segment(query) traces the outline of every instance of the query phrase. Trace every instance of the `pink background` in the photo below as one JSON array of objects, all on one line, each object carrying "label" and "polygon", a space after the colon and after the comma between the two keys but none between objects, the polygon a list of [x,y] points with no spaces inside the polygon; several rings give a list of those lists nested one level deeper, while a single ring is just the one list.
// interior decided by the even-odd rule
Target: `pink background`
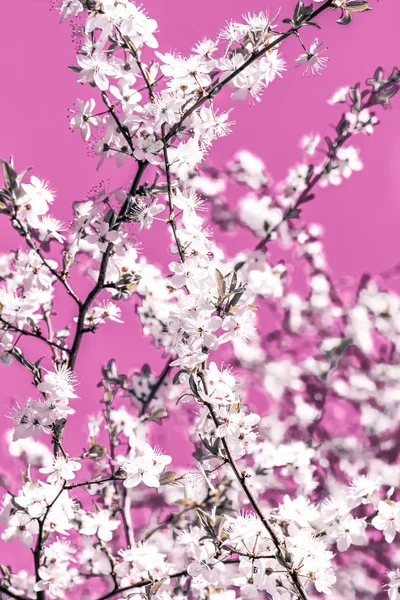
[{"label": "pink background", "polygon": [[[90,189],[102,180],[112,189],[127,183],[132,175],[132,164],[118,170],[112,161],[96,172],[97,157],[92,156],[78,134],[69,132],[68,112],[77,97],[86,98],[93,90],[77,84],[75,74],[65,68],[76,63],[70,23],[59,25],[57,12],[50,9],[50,0],[3,0],[1,8],[0,65],[2,95],[0,117],[0,158],[14,156],[17,170],[33,165],[35,175],[49,181],[57,196],[52,212],[66,223],[71,219],[71,202],[85,199]],[[314,78],[302,77],[302,70],[293,67],[293,59],[299,52],[298,44],[291,39],[281,47],[289,68],[283,79],[272,84],[259,104],[235,103],[232,116],[236,123],[231,136],[216,143],[208,158],[217,166],[221,166],[237,150],[244,147],[263,157],[271,176],[278,181],[302,156],[297,144],[302,135],[311,132],[330,133],[330,126],[338,121],[341,109],[327,105],[326,100],[339,87],[371,77],[379,64],[390,71],[398,55],[399,0],[372,1],[374,12],[358,15],[349,27],[336,26],[334,13],[325,13],[319,21],[323,31],[308,28],[303,37],[310,43],[316,33],[328,48],[329,65],[322,75]],[[319,191],[317,200],[306,207],[303,217],[326,225],[326,251],[335,277],[385,270],[400,261],[398,229],[400,213],[400,97],[394,99],[394,111],[378,111],[382,122],[372,137],[358,136],[355,142],[361,149],[365,170],[355,175],[340,187]],[[66,449],[78,450],[86,440],[86,415],[98,412],[100,367],[113,356],[117,358],[122,373],[141,366],[146,359],[157,370],[162,368],[162,358],[141,335],[132,306],[125,303],[123,310],[124,326],[113,323],[102,328],[96,336],[86,335],[77,367],[80,400],[73,403],[77,413],[66,431]],[[150,15],[159,22],[160,52],[173,49],[187,54],[196,41],[206,36],[214,37],[228,18],[239,19],[243,10],[257,12],[266,8],[266,0],[202,0],[198,2],[183,0],[149,0],[144,3]],[[3,413],[10,413],[17,400],[22,403],[34,392],[30,376],[16,364],[7,369],[0,365],[2,387],[1,400]],[[151,259],[165,265],[165,248],[156,231],[143,236],[143,248]],[[76,307],[60,292],[57,297],[63,304],[57,318],[60,329],[70,319]],[[274,14],[281,4],[281,18],[292,15],[295,0],[269,0],[270,15]],[[3,217],[1,222],[0,251],[16,246],[16,240]],[[164,448],[176,456],[178,447],[164,434]],[[35,346],[33,357],[42,356],[47,350],[42,346]]]}]

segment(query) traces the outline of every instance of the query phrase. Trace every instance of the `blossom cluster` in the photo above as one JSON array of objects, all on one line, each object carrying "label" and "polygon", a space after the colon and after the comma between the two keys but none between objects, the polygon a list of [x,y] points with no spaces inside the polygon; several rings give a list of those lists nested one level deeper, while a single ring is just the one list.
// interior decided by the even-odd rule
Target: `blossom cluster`
[{"label": "blossom cluster", "polygon": [[[0,210],[23,241],[23,249],[0,256],[0,360],[7,366],[16,361],[31,374],[36,393],[13,411],[13,430],[7,437],[9,453],[23,465],[21,481],[9,481],[0,516],[3,542],[18,541],[33,554],[32,572],[1,566],[0,593],[24,599],[67,598],[77,594],[93,599],[120,598],[226,600],[244,599],[305,600],[327,594],[332,598],[400,598],[399,556],[392,544],[400,530],[400,468],[396,460],[400,398],[397,385],[400,367],[400,299],[382,277],[366,277],[352,285],[333,281],[324,251],[322,227],[300,219],[306,204],[327,185],[337,186],[364,167],[353,138],[360,133],[371,135],[379,123],[377,113],[399,91],[400,73],[396,68],[388,75],[379,67],[364,89],[359,85],[339,89],[328,102],[343,108],[333,137],[308,134],[299,142],[305,156],[280,183],[273,184],[262,159],[246,151],[237,152],[223,169],[213,169],[203,160],[213,142],[231,131],[230,111],[218,112],[215,99],[223,88],[230,87],[232,100],[260,101],[263,92],[288,66],[282,56],[283,41],[293,34],[303,49],[296,61],[308,73],[320,73],[327,61],[319,38],[306,45],[301,36],[323,11],[340,11],[340,24],[350,23],[352,13],[367,11],[369,2],[336,0],[306,5],[299,0],[283,34],[279,22],[264,13],[244,15],[242,22],[228,22],[215,39],[201,40],[188,56],[158,52],[157,23],[130,0],[61,0],[61,21],[74,17],[78,23],[77,80],[96,90],[96,98],[77,101],[69,123],[99,155],[99,165],[114,156],[118,166],[129,159],[136,168],[131,184],[108,190],[98,187],[86,200],[74,203],[74,218],[70,228],[49,214],[55,195],[47,182],[2,160],[4,186],[0,191]],[[102,404],[98,414],[88,417],[87,447],[74,456],[64,443],[64,431],[73,421],[78,399],[75,370],[83,339],[111,321],[123,326],[123,311],[134,299],[142,329],[167,361],[158,377],[146,363],[123,375],[112,358],[102,369]],[[153,442],[158,425],[165,427],[179,414],[183,442],[192,446],[195,462],[186,469]],[[171,257],[164,269],[148,262],[132,235],[161,224],[169,231]],[[223,231],[251,231],[254,244],[229,257],[210,224]],[[76,315],[60,331],[52,325],[57,288],[73,301]],[[294,259],[290,270],[283,257],[272,260],[268,247],[273,243]],[[291,279],[295,267],[305,273],[304,290],[296,292]],[[344,436],[336,408],[347,411],[352,430]],[[28,340],[47,347],[47,357],[32,358]],[[268,401],[268,412],[250,399],[255,385]],[[76,293],[76,272],[90,287],[86,297]],[[240,189],[237,207],[228,197],[230,184]],[[268,309],[275,315],[272,332],[262,319]],[[153,50],[155,59],[145,63],[142,58]],[[58,248],[60,260],[50,258]]]}]

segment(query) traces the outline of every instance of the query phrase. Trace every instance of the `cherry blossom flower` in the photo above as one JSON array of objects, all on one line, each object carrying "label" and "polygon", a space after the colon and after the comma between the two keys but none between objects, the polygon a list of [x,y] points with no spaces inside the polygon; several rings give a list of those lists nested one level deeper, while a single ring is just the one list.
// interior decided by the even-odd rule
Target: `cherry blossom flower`
[{"label": "cherry blossom flower", "polygon": [[350,513],[341,519],[339,523],[335,524],[329,533],[336,541],[337,547],[340,552],[344,552],[349,548],[351,544],[360,545],[366,545],[368,542],[368,536],[366,530],[367,524],[365,520],[361,519],[355,519]]},{"label": "cherry blossom flower", "polygon": [[130,217],[132,220],[140,223],[140,228],[150,229],[151,226],[156,215],[160,213],[165,210],[165,206],[156,202],[152,204],[148,205],[139,197],[135,197],[132,207],[130,211]]},{"label": "cherry blossom flower", "polygon": [[76,100],[77,111],[71,119],[70,123],[73,128],[81,129],[80,130],[83,141],[87,142],[89,139],[91,134],[91,130],[90,126],[92,125],[96,127],[101,123],[100,117],[93,115],[95,107],[95,100],[91,99],[85,102],[79,99]]},{"label": "cherry blossom flower", "polygon": [[67,17],[71,15],[76,16],[83,11],[82,3],[78,0],[63,0],[60,10],[61,16],[61,22],[63,22]]},{"label": "cherry blossom flower", "polygon": [[80,528],[80,533],[83,535],[97,535],[99,539],[105,542],[109,542],[113,536],[113,532],[120,526],[120,521],[115,519],[111,519],[108,509],[102,509],[90,514],[83,513],[82,518],[82,524]]},{"label": "cherry blossom flower", "polygon": [[67,227],[63,223],[54,217],[50,215],[43,215],[38,224],[39,236],[39,240],[44,241],[52,238],[56,239],[60,243],[64,243],[65,237],[59,232],[67,230]]},{"label": "cherry blossom flower", "polygon": [[389,500],[381,500],[378,505],[378,514],[372,520],[372,525],[377,529],[382,531],[385,537],[385,539],[389,544],[393,541],[397,533],[400,532],[400,504]]},{"label": "cherry blossom flower", "polygon": [[33,546],[33,536],[39,532],[39,524],[37,520],[33,518],[28,514],[20,511],[18,511],[9,517],[5,530],[2,534],[2,540],[9,541],[20,540],[23,545],[29,548]]},{"label": "cherry blossom flower", "polygon": [[82,468],[79,462],[73,460],[69,460],[61,456],[53,458],[53,464],[38,470],[42,473],[49,474],[49,476],[47,479],[48,483],[53,484],[58,484],[63,480],[67,481],[71,480],[75,478],[74,472]]},{"label": "cherry blossom flower", "polygon": [[97,228],[95,233],[87,235],[86,240],[91,244],[95,245],[99,248],[101,252],[104,252],[110,243],[117,243],[120,238],[119,232],[110,228],[110,224],[104,221],[103,220]]},{"label": "cherry blossom flower", "polygon": [[185,286],[192,290],[196,289],[202,280],[206,279],[207,275],[207,271],[202,267],[198,263],[194,258],[190,258],[183,263],[173,262],[169,264],[169,268],[174,274],[171,279],[171,283],[178,288]]},{"label": "cherry blossom flower", "polygon": [[123,484],[127,488],[135,487],[141,482],[150,487],[160,487],[159,476],[167,465],[171,463],[172,459],[170,456],[162,454],[160,450],[154,449],[146,442],[141,453],[137,453],[137,451],[131,451],[129,461],[123,463],[121,468],[126,472],[127,476]]},{"label": "cherry blossom flower", "polygon": [[84,83],[89,83],[94,82],[100,90],[105,91],[109,88],[109,84],[107,76],[115,76],[116,72],[115,66],[108,61],[106,56],[99,50],[90,55],[77,54],[77,62],[82,69],[78,75],[78,81]]},{"label": "cherry blossom flower", "polygon": [[49,371],[44,375],[43,382],[39,383],[37,387],[42,393],[47,395],[52,399],[59,400],[66,400],[79,397],[74,393],[75,381],[75,377],[69,368],[65,365],[55,365],[55,371],[53,372]]},{"label": "cherry blossom flower", "polygon": [[400,597],[400,569],[388,572],[389,584],[387,585],[388,591],[389,600],[398,600]]},{"label": "cherry blossom flower", "polygon": [[219,343],[225,343],[234,339],[238,338],[238,339],[247,341],[251,338],[255,331],[255,314],[249,310],[247,306],[240,306],[237,310],[234,315],[225,317],[222,323],[222,329],[226,332],[219,337]]},{"label": "cherry blossom flower", "polygon": [[28,222],[33,227],[37,227],[39,222],[38,217],[46,214],[48,210],[48,205],[53,203],[54,199],[54,193],[49,189],[48,184],[41,180],[35,176],[31,176],[30,183],[26,184],[22,183],[22,188],[25,193],[18,201],[18,216]]},{"label": "cherry blossom flower", "polygon": [[306,65],[305,69],[304,74],[310,75],[320,74],[323,69],[325,68],[329,58],[321,56],[323,43],[316,38],[310,46],[309,51],[302,54],[296,59],[296,63],[298,66],[302,65]]},{"label": "cherry blossom flower", "polygon": [[293,500],[286,494],[283,499],[283,503],[279,507],[279,513],[283,519],[287,519],[288,521],[297,523],[301,527],[307,527],[318,518],[318,512],[316,508],[310,504],[308,500],[303,496],[299,496]]}]

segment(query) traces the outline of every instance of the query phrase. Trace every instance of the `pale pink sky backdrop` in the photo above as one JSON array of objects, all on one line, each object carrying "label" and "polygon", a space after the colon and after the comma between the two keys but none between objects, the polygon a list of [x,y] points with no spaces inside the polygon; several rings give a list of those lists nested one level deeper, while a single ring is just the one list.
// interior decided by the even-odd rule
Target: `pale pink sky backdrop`
[{"label": "pale pink sky backdrop", "polygon": [[[78,132],[70,133],[68,125],[68,108],[72,107],[76,98],[98,97],[96,91],[76,83],[76,75],[65,68],[76,63],[69,21],[59,26],[57,11],[50,11],[50,0],[1,0],[0,64],[1,90],[0,132],[0,157],[7,159],[13,154],[18,171],[32,165],[36,175],[49,181],[57,196],[52,213],[67,222],[70,218],[72,201],[86,198],[89,189],[103,180],[109,180],[111,189],[127,183],[132,175],[132,164],[119,171],[112,160],[97,173],[97,159],[90,155]],[[309,43],[316,34],[328,48],[329,65],[322,75],[314,78],[302,77],[302,70],[293,67],[293,60],[300,50],[295,40],[288,40],[281,49],[288,62],[288,72],[267,90],[260,104],[235,103],[232,117],[236,122],[232,134],[214,145],[209,157],[219,167],[237,150],[244,147],[260,155],[274,179],[279,180],[302,157],[297,143],[303,134],[313,132],[330,133],[330,124],[337,123],[341,109],[328,106],[325,100],[340,86],[366,80],[379,64],[389,71],[400,57],[398,26],[400,15],[400,0],[371,0],[373,12],[357,15],[349,27],[338,26],[333,12],[324,13],[319,20],[323,31],[307,28],[303,38]],[[355,144],[361,147],[365,169],[339,187],[318,191],[318,198],[304,209],[304,219],[321,222],[326,228],[326,248],[334,276],[358,275],[365,271],[380,272],[400,261],[399,227],[400,207],[400,98],[395,97],[393,111],[378,111],[382,122],[372,137],[357,136]],[[78,366],[80,400],[75,403],[77,414],[67,430],[65,447],[79,449],[84,442],[85,414],[98,412],[100,365],[113,356],[118,356],[122,371],[141,366],[143,361],[156,359],[155,368],[160,368],[163,362],[147,341],[143,343],[133,312],[126,307],[124,311],[125,326],[115,324],[105,327],[95,336],[86,336]],[[281,5],[281,18],[292,16],[295,0],[230,0],[202,0],[198,2],[183,0],[149,0],[143,3],[150,15],[158,21],[160,52],[174,49],[186,54],[198,39],[215,36],[228,18],[238,19],[244,11],[256,12],[267,8],[272,16]],[[23,403],[30,394],[35,394],[28,375],[17,364],[8,369],[0,365],[2,386],[1,396],[2,414],[18,401]],[[165,248],[152,233],[145,235],[143,243],[149,256],[155,260],[165,261]],[[1,217],[0,251],[7,251],[14,240],[5,218]],[[60,328],[75,307],[66,300]],[[45,354],[46,348],[36,346],[36,358]],[[166,440],[164,447],[173,452],[171,441]],[[226,95],[222,105],[229,106]],[[62,291],[56,297],[64,298]]]}]

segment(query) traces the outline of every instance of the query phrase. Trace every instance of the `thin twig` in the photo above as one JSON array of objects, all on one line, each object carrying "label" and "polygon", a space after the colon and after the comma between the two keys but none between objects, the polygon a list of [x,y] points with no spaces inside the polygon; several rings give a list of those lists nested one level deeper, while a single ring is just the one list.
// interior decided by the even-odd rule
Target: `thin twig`
[{"label": "thin twig", "polygon": [[18,593],[18,594],[14,592],[10,591],[10,589],[2,585],[0,585],[0,592],[1,594],[5,594],[11,598],[18,600],[30,600],[29,598]]},{"label": "thin twig", "polygon": [[197,508],[203,508],[203,504],[193,504],[193,505],[186,507],[180,511],[175,513],[173,512],[168,515],[163,521],[146,533],[141,541],[147,541],[151,537],[158,531],[165,528],[179,520],[180,517],[186,513],[193,510]]},{"label": "thin twig", "polygon": [[28,246],[38,255],[42,262],[64,287],[69,295],[73,298],[78,305],[82,304],[80,300],[71,287],[62,275],[48,263],[45,257],[44,257],[40,248],[33,240],[29,232],[24,225],[15,214],[12,218],[12,222],[17,223],[18,227],[13,226],[19,234],[25,239]]},{"label": "thin twig", "polygon": [[148,407],[151,402],[155,397],[159,389],[170,372],[172,367],[170,365],[170,358],[165,365],[163,370],[155,384],[151,386],[151,391],[143,402],[142,405],[140,416],[143,416],[146,412]]},{"label": "thin twig", "polygon": [[44,342],[50,346],[56,348],[65,352],[69,353],[69,348],[64,347],[60,344],[53,342],[38,332],[37,333],[25,330],[11,323],[6,320],[0,315],[0,321],[6,328],[19,333],[24,336],[33,337],[40,340]]},{"label": "thin twig", "polygon": [[133,154],[134,148],[132,142],[131,136],[130,136],[128,128],[122,124],[117,114],[115,113],[114,106],[110,101],[105,91],[103,91],[101,95],[103,101],[107,107],[112,117],[116,123],[121,133],[128,144],[131,150]]},{"label": "thin twig", "polygon": [[[150,585],[154,583],[151,579],[146,579],[131,585],[123,587],[112,591],[96,599],[99,600],[107,600],[118,594],[128,591],[132,589],[142,588],[146,586]],[[176,573],[168,575],[169,578],[176,578],[184,576],[187,576],[187,570],[183,570],[183,571]]]},{"label": "thin twig", "polygon": [[123,479],[118,477],[114,475],[111,476],[103,479],[92,480],[83,482],[82,482],[66,485],[64,489],[68,490],[80,487],[91,485],[100,484],[105,483],[111,481],[120,481]]},{"label": "thin twig", "polygon": [[172,198],[172,188],[171,181],[170,166],[168,158],[167,143],[165,132],[165,123],[163,123],[161,127],[163,147],[163,153],[165,172],[166,180],[167,184],[167,188],[169,211],[169,215],[168,222],[171,227],[175,241],[180,258],[182,263],[185,262],[185,255],[177,233],[177,228],[174,211],[174,206]]},{"label": "thin twig", "polygon": [[[47,517],[50,511],[53,506],[65,489],[65,483],[55,497],[47,507],[45,512],[43,516],[39,521],[39,530],[35,548],[33,552],[35,569],[36,578],[36,582],[40,581],[39,571],[40,565],[40,561],[42,549],[42,545],[44,526]],[[36,591],[37,600],[45,600],[45,591]]]}]

